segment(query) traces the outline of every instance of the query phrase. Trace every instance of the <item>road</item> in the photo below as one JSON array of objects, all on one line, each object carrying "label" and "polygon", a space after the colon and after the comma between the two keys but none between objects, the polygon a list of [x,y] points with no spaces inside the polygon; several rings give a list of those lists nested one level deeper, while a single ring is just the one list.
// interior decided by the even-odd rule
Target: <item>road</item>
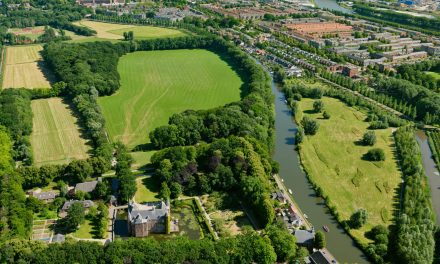
[{"label": "road", "polygon": [[302,212],[293,200],[291,196],[288,192],[286,188],[280,179],[278,175],[277,176],[275,173],[274,178],[279,188],[283,193],[284,197],[286,198],[289,205],[294,209],[295,213],[296,213],[307,228],[308,230],[312,229],[312,226],[304,216],[304,215]]}]

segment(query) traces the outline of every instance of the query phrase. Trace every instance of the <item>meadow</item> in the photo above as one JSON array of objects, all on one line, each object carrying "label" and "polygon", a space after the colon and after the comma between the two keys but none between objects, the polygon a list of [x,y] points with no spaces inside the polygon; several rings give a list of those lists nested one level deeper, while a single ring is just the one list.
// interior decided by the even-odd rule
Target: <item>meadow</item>
[{"label": "meadow", "polygon": [[40,53],[42,49],[42,45],[29,45],[25,46],[12,46],[6,48],[6,54],[3,77],[2,88],[50,88],[50,83],[45,74],[45,69],[42,62],[42,58]]},{"label": "meadow", "polygon": [[302,162],[312,181],[316,183],[330,199],[330,204],[336,207],[341,219],[348,220],[357,209],[363,208],[368,211],[368,223],[358,230],[353,229],[349,232],[365,244],[369,240],[364,237],[364,233],[376,225],[390,225],[392,221],[394,208],[396,201],[396,191],[401,180],[401,176],[395,156],[394,141],[391,128],[379,130],[375,130],[377,141],[374,147],[383,149],[387,160],[380,162],[372,162],[362,159],[363,155],[373,147],[361,145],[360,140],[370,124],[364,121],[367,115],[348,106],[336,99],[324,97],[322,99],[325,109],[332,117],[327,120],[322,118],[322,113],[313,113],[313,99],[303,99],[300,103],[300,108],[303,116],[308,116],[318,121],[320,126],[316,135],[306,137],[301,145],[300,152]]},{"label": "meadow", "polygon": [[235,71],[218,55],[206,50],[168,50],[166,51],[150,51],[130,53],[121,57],[118,66],[118,70],[121,76],[121,86],[116,94],[106,97],[100,97],[98,101],[106,121],[107,131],[113,141],[121,141],[131,148],[149,142],[148,133],[159,126],[167,124],[170,116],[188,109],[196,110],[217,107],[240,99],[240,87],[243,83]]},{"label": "meadow", "polygon": [[88,152],[90,148],[86,143],[79,130],[78,121],[73,115],[68,105],[64,104],[60,98],[52,98],[48,99],[33,100],[31,105],[34,116],[33,119],[33,131],[31,137],[31,143],[33,151],[34,161],[35,165],[52,164],[57,164],[66,163],[73,159],[84,159],[88,157]]},{"label": "meadow", "polygon": [[[178,37],[183,36],[186,34],[178,30],[166,28],[157,27],[149,26],[141,26],[118,24],[108,23],[85,20],[73,23],[75,24],[87,27],[93,29],[97,32],[96,37],[92,37],[93,40],[94,38],[101,39],[116,40],[123,39],[123,32],[133,31],[135,39],[151,39],[155,38]],[[84,41],[86,39],[81,39]]]}]

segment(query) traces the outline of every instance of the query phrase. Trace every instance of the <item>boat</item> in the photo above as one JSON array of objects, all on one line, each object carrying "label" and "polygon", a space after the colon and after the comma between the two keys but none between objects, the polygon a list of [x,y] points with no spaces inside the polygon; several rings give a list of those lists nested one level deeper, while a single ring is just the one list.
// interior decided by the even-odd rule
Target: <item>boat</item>
[{"label": "boat", "polygon": [[284,182],[284,179],[281,179],[282,182]]},{"label": "boat", "polygon": [[284,101],[287,105],[287,100],[285,100]]},{"label": "boat", "polygon": [[292,194],[292,190],[290,189],[288,189],[288,191],[291,195]]},{"label": "boat", "polygon": [[324,225],[323,227],[324,231],[329,232],[329,230],[328,226]]},{"label": "boat", "polygon": [[308,219],[308,215],[304,213],[304,218],[307,219]]}]

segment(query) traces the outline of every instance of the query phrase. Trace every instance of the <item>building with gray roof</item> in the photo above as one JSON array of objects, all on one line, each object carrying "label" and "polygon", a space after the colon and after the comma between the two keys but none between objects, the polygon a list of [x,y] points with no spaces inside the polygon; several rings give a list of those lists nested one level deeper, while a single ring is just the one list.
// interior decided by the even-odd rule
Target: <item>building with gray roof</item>
[{"label": "building with gray roof", "polygon": [[102,181],[102,179],[100,176],[97,180],[93,181],[85,182],[76,184],[75,188],[75,192],[80,191],[87,193],[93,192],[97,185],[97,183]]},{"label": "building with gray roof", "polygon": [[128,212],[127,216],[128,224],[128,229],[130,234],[135,237],[144,237],[148,236],[152,233],[167,233],[167,227],[170,223],[169,219],[170,215],[170,208],[165,202],[161,201],[159,202],[151,202],[143,204],[139,204],[134,202],[130,202],[128,206]]}]

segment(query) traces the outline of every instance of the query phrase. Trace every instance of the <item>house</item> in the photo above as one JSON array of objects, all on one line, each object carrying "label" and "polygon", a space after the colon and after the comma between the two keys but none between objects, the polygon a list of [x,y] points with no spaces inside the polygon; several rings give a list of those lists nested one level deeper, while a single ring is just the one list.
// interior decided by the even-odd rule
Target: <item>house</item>
[{"label": "house", "polygon": [[98,182],[102,182],[102,178],[100,177],[98,177],[98,179],[94,181],[80,183],[76,184],[75,189],[74,187],[74,192],[81,191],[87,193],[91,193],[96,187]]},{"label": "house", "polygon": [[49,192],[44,192],[34,193],[32,196],[39,200],[41,200],[47,203],[48,202],[52,202],[57,196],[57,194],[53,191],[47,191]]},{"label": "house", "polygon": [[300,246],[311,248],[313,247],[314,240],[315,234],[314,230],[295,230],[293,233],[293,234],[296,238],[296,243]]},{"label": "house", "polygon": [[325,249],[321,249],[314,252],[309,256],[305,258],[305,263],[308,264],[336,264],[338,263],[336,259]]},{"label": "house", "polygon": [[162,201],[158,202],[150,202],[143,204],[139,204],[131,201],[128,206],[128,212],[127,216],[128,224],[128,229],[130,234],[135,237],[144,237],[148,236],[153,233],[166,233],[171,232],[167,230],[173,230],[176,228],[169,226],[172,224],[170,220],[170,208],[166,203]]},{"label": "house", "polygon": [[277,191],[279,192],[273,192],[272,195],[272,199],[275,200],[276,200],[283,204],[286,203],[286,199],[281,191]]},{"label": "house", "polygon": [[86,212],[87,212],[90,207],[94,206],[94,202],[90,200],[79,201],[77,200],[69,200],[71,201],[66,201],[63,206],[59,213],[60,217],[65,217],[67,214],[68,209],[70,208],[72,204],[77,203],[75,202],[81,203]]},{"label": "house", "polygon": [[36,189],[38,190],[29,191],[29,196],[33,197],[39,200],[46,202],[51,202],[58,196],[56,192],[52,191],[44,192],[41,191],[41,189]]}]

